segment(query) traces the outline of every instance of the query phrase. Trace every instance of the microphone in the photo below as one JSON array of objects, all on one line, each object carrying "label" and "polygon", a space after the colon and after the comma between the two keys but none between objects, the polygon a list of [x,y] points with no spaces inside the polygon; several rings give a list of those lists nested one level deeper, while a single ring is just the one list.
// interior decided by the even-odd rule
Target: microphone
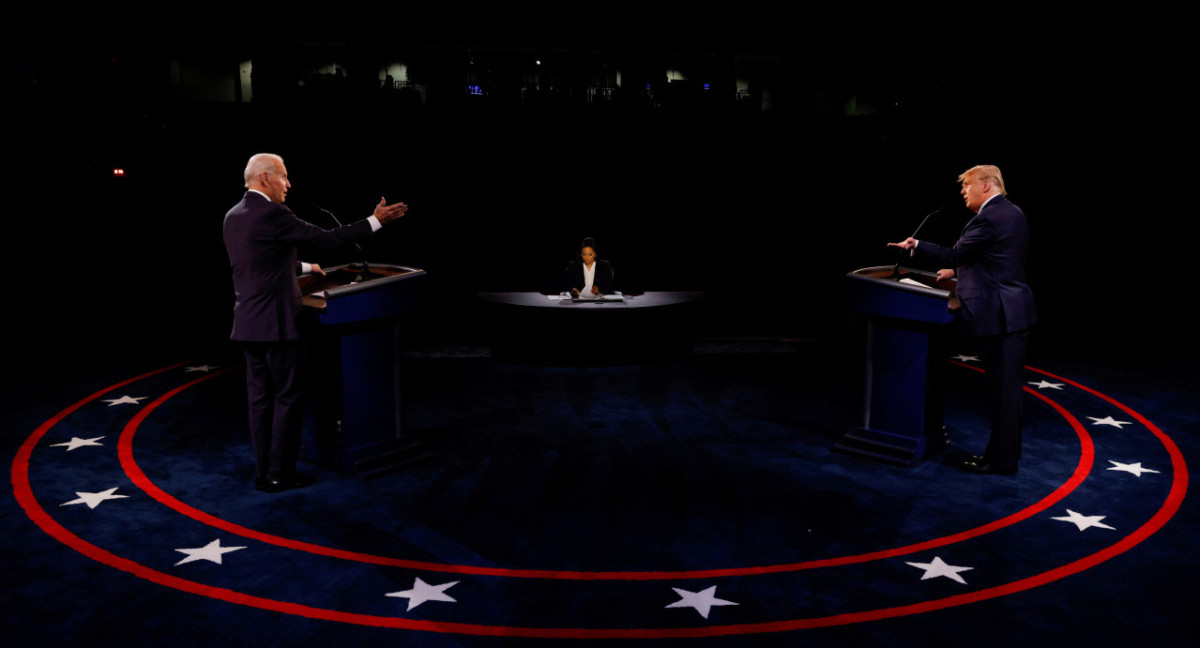
[{"label": "microphone", "polygon": [[917,228],[910,237],[912,238],[916,238],[918,232],[920,231],[931,216],[940,212],[945,209],[946,205],[943,205],[926,215]]},{"label": "microphone", "polygon": [[[946,205],[942,205],[933,211],[927,214],[910,237],[915,239],[917,235],[929,219],[929,218],[945,209]],[[900,273],[899,271],[900,265],[898,261],[893,268],[893,278],[899,277]]]},{"label": "microphone", "polygon": [[[353,245],[362,255],[362,270],[355,278],[352,282],[361,282],[370,279],[369,265],[366,259],[366,254],[360,243],[354,242]],[[330,216],[333,221],[340,227],[344,226],[342,222],[331,212],[327,210],[315,203],[311,203],[312,206]]]}]

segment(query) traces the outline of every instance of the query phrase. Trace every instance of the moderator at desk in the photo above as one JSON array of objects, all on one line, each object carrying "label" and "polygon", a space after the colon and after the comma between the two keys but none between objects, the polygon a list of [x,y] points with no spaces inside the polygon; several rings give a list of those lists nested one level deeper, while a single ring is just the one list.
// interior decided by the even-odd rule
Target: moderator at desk
[{"label": "moderator at desk", "polygon": [[686,356],[690,351],[696,304],[704,298],[704,293],[688,291],[649,291],[634,295],[606,295],[604,299],[580,299],[534,292],[487,292],[478,294],[484,308],[493,357],[501,360],[542,364],[620,364],[646,362]]}]

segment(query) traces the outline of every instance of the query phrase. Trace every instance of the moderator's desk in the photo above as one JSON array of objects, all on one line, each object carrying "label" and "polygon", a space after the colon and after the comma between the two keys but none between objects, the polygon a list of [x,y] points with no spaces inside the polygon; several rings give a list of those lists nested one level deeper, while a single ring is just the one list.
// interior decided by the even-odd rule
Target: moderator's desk
[{"label": "moderator's desk", "polygon": [[421,303],[425,270],[388,264],[371,264],[369,273],[364,279],[360,263],[326,269],[327,275],[307,275],[299,279],[306,315],[317,321],[314,331],[307,335],[312,375],[312,412],[304,427],[303,450],[306,458],[342,471],[368,475],[413,460],[419,447],[402,436],[400,356],[398,333],[402,315],[415,311]]},{"label": "moderator's desk", "polygon": [[705,295],[701,292],[654,291],[628,296],[619,301],[555,299],[538,292],[494,292],[478,294],[485,307],[493,357],[501,360],[545,364],[618,364],[647,362],[683,356],[690,352],[693,306]]}]

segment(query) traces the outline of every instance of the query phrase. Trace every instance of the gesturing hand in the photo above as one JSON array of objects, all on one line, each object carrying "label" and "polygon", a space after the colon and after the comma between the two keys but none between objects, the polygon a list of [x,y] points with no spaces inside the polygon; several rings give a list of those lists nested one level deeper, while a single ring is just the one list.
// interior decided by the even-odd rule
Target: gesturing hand
[{"label": "gesturing hand", "polygon": [[408,208],[405,203],[397,203],[392,205],[388,205],[385,198],[381,197],[381,199],[374,211],[374,216],[382,223],[386,223],[404,216]]}]

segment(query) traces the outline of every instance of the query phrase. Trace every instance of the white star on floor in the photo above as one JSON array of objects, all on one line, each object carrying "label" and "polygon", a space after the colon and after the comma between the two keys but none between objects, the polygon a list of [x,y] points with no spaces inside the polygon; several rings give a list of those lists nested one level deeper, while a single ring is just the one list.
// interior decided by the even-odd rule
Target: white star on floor
[{"label": "white star on floor", "polygon": [[1093,421],[1092,425],[1107,425],[1122,429],[1123,425],[1131,424],[1131,422],[1114,420],[1112,416],[1105,417],[1104,419],[1089,416],[1088,418]]},{"label": "white star on floor", "polygon": [[736,606],[738,603],[722,599],[716,598],[715,593],[717,586],[713,586],[700,592],[692,592],[676,588],[672,588],[681,598],[677,602],[670,604],[665,608],[694,608],[703,618],[708,619],[712,606]]},{"label": "white star on floor", "polygon": [[1047,389],[1062,390],[1064,385],[1063,383],[1052,383],[1045,380],[1041,380],[1040,382],[1029,382],[1028,384],[1034,386],[1039,389]]},{"label": "white star on floor", "polygon": [[176,552],[184,553],[187,557],[176,563],[176,566],[195,561],[206,560],[213,562],[219,565],[222,564],[222,556],[226,553],[244,549],[244,546],[228,547],[222,547],[218,538],[202,548],[195,548],[175,549]]},{"label": "white star on floor", "polygon": [[68,452],[80,447],[91,446],[101,446],[103,445],[97,442],[105,437],[104,436],[87,439],[81,439],[77,437],[74,437],[68,442],[53,444],[49,447],[66,447]]},{"label": "white star on floor", "polygon": [[122,396],[122,397],[114,399],[102,399],[109,404],[109,407],[124,404],[139,404],[140,401],[149,398],[147,397],[131,397],[127,395]]},{"label": "white star on floor", "polygon": [[461,581],[455,581],[437,585],[433,585],[426,583],[417,576],[414,582],[413,588],[405,591],[389,593],[385,596],[410,599],[406,610],[410,611],[427,601],[435,601],[456,603],[456,600],[444,592]]},{"label": "white star on floor", "polygon": [[60,506],[64,506],[80,504],[86,504],[89,508],[94,509],[102,503],[109,500],[130,497],[126,495],[116,495],[117,486],[115,487],[98,493],[80,492],[76,492],[78,499],[61,504]]},{"label": "white star on floor", "polygon": [[980,362],[980,357],[962,354],[960,354],[952,357],[953,360],[957,360],[961,362]]},{"label": "white star on floor", "polygon": [[972,570],[974,567],[956,566],[945,563],[940,557],[936,556],[930,563],[925,563],[907,562],[908,565],[924,570],[921,580],[926,580],[938,577],[945,577],[965,585],[967,582],[959,574],[960,572]]},{"label": "white star on floor", "polygon": [[191,366],[185,368],[185,372],[203,372],[207,373],[219,367],[207,365],[202,365],[198,366]]},{"label": "white star on floor", "polygon": [[1081,532],[1089,528],[1095,527],[1111,530],[1116,528],[1099,522],[1107,516],[1084,516],[1067,508],[1068,516],[1062,517],[1055,517],[1051,519],[1072,523],[1076,525]]},{"label": "white star on floor", "polygon": [[1131,473],[1140,478],[1143,473],[1160,473],[1160,471],[1142,467],[1141,462],[1130,464],[1121,463],[1110,459],[1109,462],[1115,466],[1107,469],[1111,471],[1122,471]]}]

